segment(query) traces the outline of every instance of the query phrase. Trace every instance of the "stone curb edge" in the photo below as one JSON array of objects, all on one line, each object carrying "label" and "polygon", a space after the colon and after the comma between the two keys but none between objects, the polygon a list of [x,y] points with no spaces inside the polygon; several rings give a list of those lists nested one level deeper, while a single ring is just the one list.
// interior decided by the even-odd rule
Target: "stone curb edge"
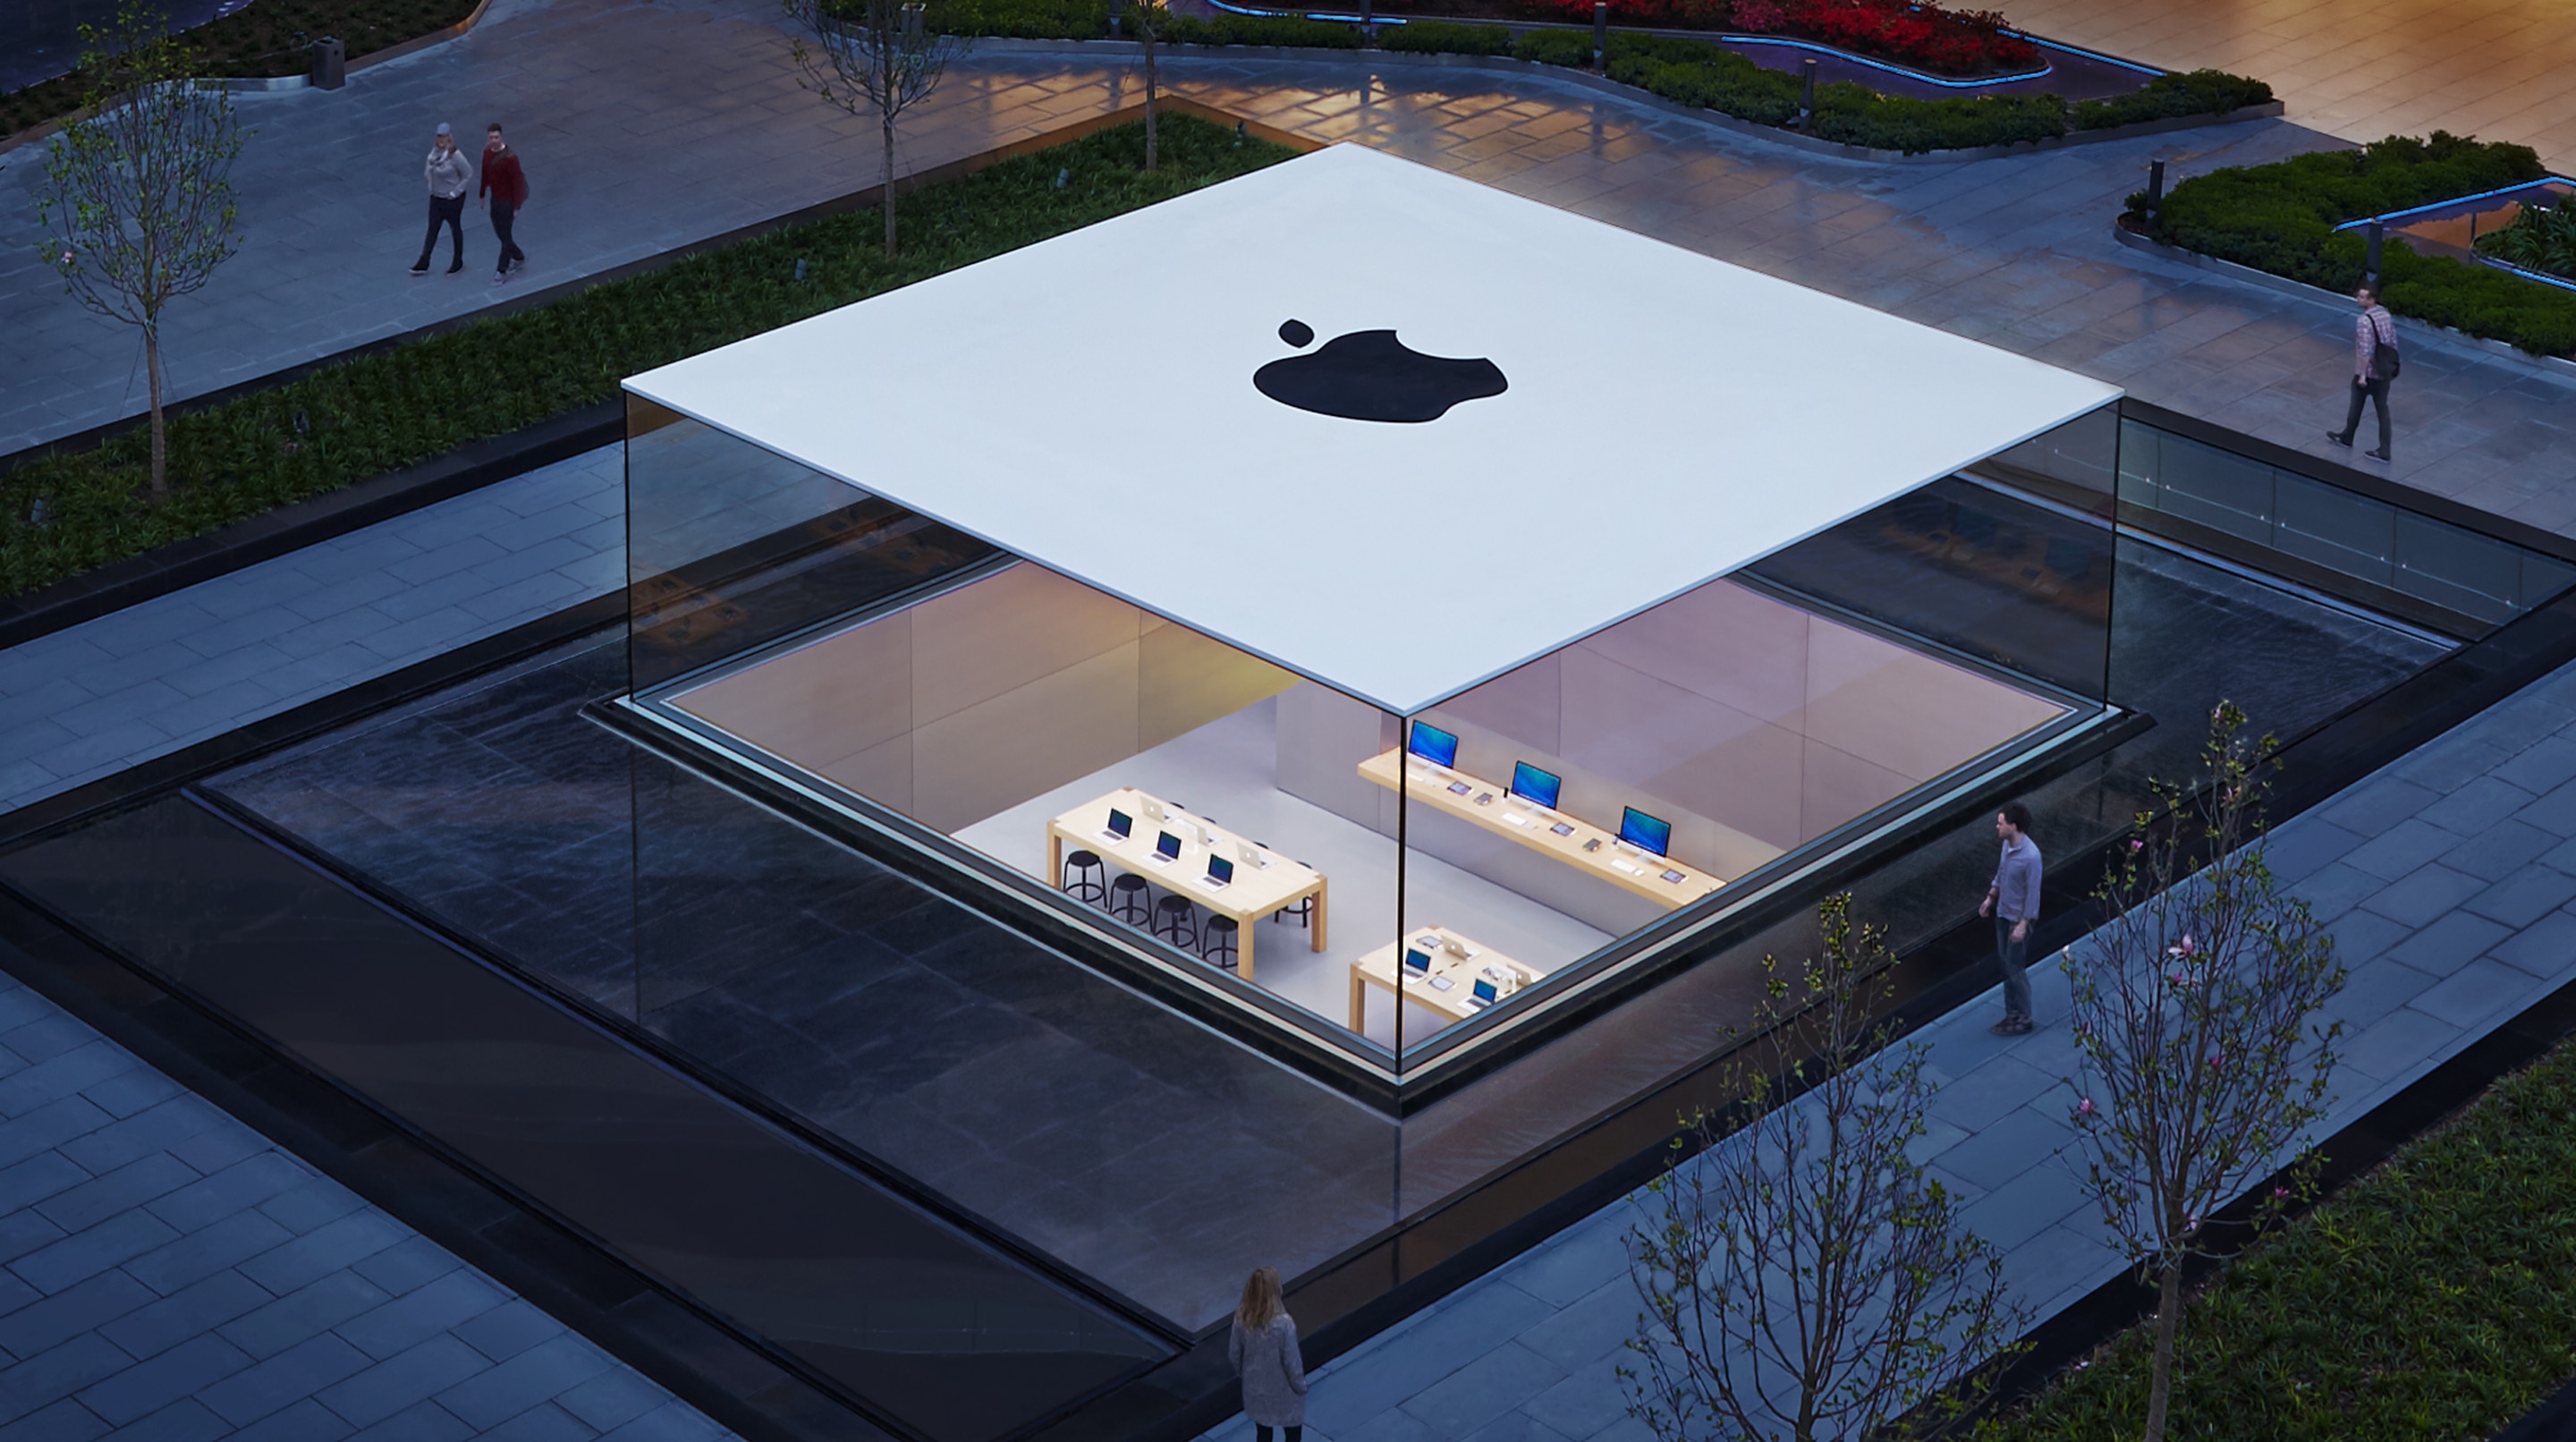
[{"label": "stone curb edge", "polygon": [[[1830,158],[1885,164],[1957,163],[2029,155],[2072,146],[2282,117],[2287,107],[2279,100],[2217,114],[2173,117],[2007,145],[1913,153],[1855,146],[1821,139],[1673,101],[1590,72],[1509,57],[1309,47],[1165,45],[1164,54],[1175,57],[1279,60],[1466,69],[1532,76],[1618,98],[1772,144]],[[1088,58],[1142,55],[1138,41],[977,38],[973,50],[1001,54],[1061,55]]]},{"label": "stone curb edge", "polygon": [[211,532],[174,542],[0,601],[0,650],[395,517],[620,440],[624,434],[622,402],[612,399],[568,412],[511,434],[469,443],[434,459],[260,513]]},{"label": "stone curb edge", "polygon": [[[350,73],[399,59],[468,34],[485,16],[494,0],[479,0],[469,15],[456,24],[369,53],[347,62],[343,73]],[[206,82],[231,93],[261,93],[284,92],[313,88],[309,74],[268,77],[218,77]],[[61,129],[66,120],[77,118],[77,114],[50,120],[0,140],[0,155],[47,138]]]},{"label": "stone curb edge", "polygon": [[[2167,245],[2127,230],[2114,222],[2111,228],[2114,239],[2122,245],[2170,261],[2334,307],[2347,308],[2352,304],[2350,297],[2224,259]],[[2502,341],[2477,336],[2449,327],[2401,315],[2393,317],[2400,331],[2432,341],[2470,349],[2533,366],[2549,379],[2576,386],[2576,360],[2533,353]]]}]

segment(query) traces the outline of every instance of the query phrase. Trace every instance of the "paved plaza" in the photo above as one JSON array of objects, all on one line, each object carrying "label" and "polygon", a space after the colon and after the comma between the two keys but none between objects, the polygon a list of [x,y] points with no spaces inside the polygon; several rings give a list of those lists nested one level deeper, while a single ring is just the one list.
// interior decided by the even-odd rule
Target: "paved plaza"
[{"label": "paved plaza", "polygon": [[[0,1440],[107,1436],[716,1437],[705,1418],[6,978],[0,981]],[[2473,47],[2442,48],[2412,98],[2382,85],[2332,99],[2325,7],[2291,7],[2237,24],[2235,44],[2276,29],[2294,118],[1993,161],[1888,165],[1821,160],[1535,72],[1176,57],[1164,69],[1173,90],[1317,139],[1357,141],[2125,386],[2138,397],[2309,452],[2340,411],[2349,311],[2144,257],[2111,241],[2107,221],[2154,156],[2193,170],[2278,159],[2439,105]],[[353,77],[347,90],[246,99],[258,136],[242,167],[251,247],[173,324],[174,379],[184,395],[490,305],[484,272],[414,281],[420,138],[433,120],[509,119],[538,191],[525,225],[533,286],[573,279],[844,193],[874,173],[871,137],[793,86],[770,5],[744,0],[502,0],[472,37]],[[30,802],[615,589],[624,579],[620,452],[610,447],[0,653],[0,811]],[[2331,1130],[2460,1050],[2576,969],[2576,668],[2467,723],[2281,829],[2274,864],[2333,923],[2354,980],[2335,1009],[2351,1027]],[[1637,1311],[1619,1238],[1634,1210],[1616,1203],[1320,1372],[1308,1435],[1322,1442],[1633,1437],[1612,1373]],[[1927,1027],[1941,1090],[1926,1154],[2032,1303],[2053,1312],[2115,1273],[2064,1167],[2065,984],[2044,972],[2038,1034],[1996,1039],[1979,1005]],[[2399,396],[2398,478],[2499,514],[2576,535],[2576,387],[2557,373],[2461,344],[2413,346]],[[0,155],[0,320],[19,342],[0,355],[0,451],[138,410],[130,337],[68,305],[35,267],[24,201],[35,151]],[[910,127],[908,167],[933,165],[1132,101],[1132,72],[1099,56],[992,53],[969,62]],[[2199,0],[2027,22],[2134,54],[2169,64],[2204,63]],[[2570,150],[2560,109],[2562,24],[2489,72],[2529,103],[2494,122],[2426,120]],[[2375,49],[2352,73],[2409,69],[2414,8],[2348,21]],[[2501,37],[2539,0],[2483,0],[2462,31]]]},{"label": "paved plaza", "polygon": [[[1498,71],[1357,62],[1240,61],[1186,55],[1165,62],[1174,91],[1323,140],[1360,142],[2124,386],[2141,398],[2324,456],[2323,430],[2340,422],[2351,329],[2349,310],[2144,256],[2113,241],[2110,220],[2157,156],[2182,176],[2221,165],[2261,163],[2335,142],[2299,124],[2261,122],[1972,163],[1870,164],[1820,159],[1524,67]],[[241,164],[248,249],[173,315],[168,351],[176,393],[191,394],[489,304],[495,292],[476,274],[408,278],[419,223],[418,134],[441,116],[531,117],[515,128],[538,192],[520,233],[533,256],[527,284],[563,282],[847,192],[873,175],[873,144],[851,120],[796,89],[770,9],[751,0],[568,1],[491,19],[466,39],[363,73],[342,92],[294,92],[254,101],[260,133]],[[2398,480],[2551,530],[2576,531],[2576,377],[2462,344],[2410,339],[2408,372],[2396,391]],[[0,451],[139,412],[135,343],[125,329],[77,310],[38,269],[27,201],[34,156],[23,148],[0,163],[0,323],[23,340],[0,363]],[[907,126],[910,166],[935,165],[1133,101],[1131,67],[1097,58],[997,52],[968,61]]]}]

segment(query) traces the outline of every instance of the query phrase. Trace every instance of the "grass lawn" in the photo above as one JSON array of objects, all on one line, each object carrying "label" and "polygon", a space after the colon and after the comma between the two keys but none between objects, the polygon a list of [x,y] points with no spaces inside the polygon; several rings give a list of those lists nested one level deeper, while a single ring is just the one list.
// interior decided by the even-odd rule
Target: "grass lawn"
[{"label": "grass lawn", "polygon": [[[2171,1438],[2239,1442],[2475,1442],[2538,1405],[2576,1371],[2576,1041],[2498,1085],[2458,1115],[2216,1275],[2182,1317]],[[2065,1442],[2136,1438],[2143,1421],[2151,1331],[2142,1324],[2103,1349],[2081,1370],[2064,1375],[2017,1413],[1978,1429],[1979,1442]]]},{"label": "grass lawn", "polygon": [[[491,320],[348,363],[172,421],[169,432],[172,499],[156,507],[145,500],[149,433],[141,425],[93,452],[42,459],[0,476],[0,596],[16,593],[120,559],[614,397],[621,378],[1287,159],[1295,152],[1198,120],[1165,114],[1159,170],[1142,172],[1142,126],[1129,124],[901,196],[901,258],[890,263],[880,253],[882,219],[874,208],[782,230],[689,258],[651,275],[597,285],[535,310]],[[40,498],[49,523],[30,524]]]}]

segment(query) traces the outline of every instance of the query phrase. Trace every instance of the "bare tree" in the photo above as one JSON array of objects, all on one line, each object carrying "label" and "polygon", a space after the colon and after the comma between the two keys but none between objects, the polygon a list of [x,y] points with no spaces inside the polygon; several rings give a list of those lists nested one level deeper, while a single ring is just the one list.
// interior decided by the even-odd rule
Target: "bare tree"
[{"label": "bare tree", "polygon": [[800,73],[799,85],[855,116],[876,118],[881,130],[881,208],[884,220],[884,254],[891,259],[897,254],[896,199],[896,131],[902,114],[935,92],[949,64],[968,52],[970,39],[928,31],[921,0],[784,0],[788,12],[811,36],[792,38],[789,52]]},{"label": "bare tree", "polygon": [[1145,149],[1144,169],[1150,172],[1158,169],[1158,45],[1163,25],[1169,18],[1169,11],[1157,0],[1137,0],[1131,10],[1134,32],[1141,46],[1145,81],[1144,127]]},{"label": "bare tree", "polygon": [[[2346,972],[2304,901],[2280,893],[2260,846],[2273,739],[2246,740],[2244,712],[2225,701],[2214,709],[2196,785],[2155,784],[2166,825],[2141,814],[2137,834],[2095,894],[2106,920],[2083,946],[2088,964],[2061,956],[2072,983],[2078,1078],[2071,1078],[2085,1180],[2116,1246],[2159,1282],[2159,1299],[2145,1440],[2161,1442],[2167,1423],[2184,1262],[2209,1248],[2205,1219],[2274,1171],[2322,1113],[2342,1024],[2315,1025],[2316,1011],[2344,985]],[[2267,1209],[2291,1198],[2296,1183],[2257,1201]]]},{"label": "bare tree", "polygon": [[1822,958],[1805,962],[1794,985],[1768,957],[1758,1059],[1738,1070],[1744,1125],[1724,1138],[1706,1115],[1690,1120],[1702,1155],[1678,1163],[1650,1186],[1653,1220],[1628,1232],[1632,1276],[1645,1307],[1630,1347],[1640,1361],[1620,1370],[1632,1414],[1662,1439],[1823,1439],[1897,1436],[1946,1414],[1978,1391],[1981,1364],[2014,1348],[2028,1312],[2006,1298],[1999,1253],[1958,1224],[1958,1203],[1906,1153],[1922,1132],[1931,1089],[1921,1043],[1894,1044],[1893,1025],[1869,1014],[1889,997],[1883,931],[1852,924],[1847,895],[1821,903]]},{"label": "bare tree", "polygon": [[93,77],[79,117],[50,140],[37,198],[46,261],[64,278],[67,292],[89,309],[141,329],[149,389],[151,494],[156,501],[167,496],[167,448],[160,338],[163,313],[172,300],[200,289],[240,246],[230,169],[245,140],[225,91],[195,83],[195,53],[168,34],[162,17],[129,2],[106,28],[82,26],[82,70]]}]

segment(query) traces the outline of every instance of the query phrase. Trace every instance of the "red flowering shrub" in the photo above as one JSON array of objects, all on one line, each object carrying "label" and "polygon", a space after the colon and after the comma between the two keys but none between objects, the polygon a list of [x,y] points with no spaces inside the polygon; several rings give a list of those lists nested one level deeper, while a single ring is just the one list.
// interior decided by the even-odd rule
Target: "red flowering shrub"
[{"label": "red flowering shrub", "polygon": [[[2006,19],[1996,12],[1951,10],[1926,0],[1731,0],[1610,0],[1610,18],[1619,24],[1697,28],[1729,28],[1748,33],[1787,35],[1919,68],[1957,75],[1981,75],[2028,69],[2038,64],[2038,49],[2027,40],[2004,33]],[[1574,19],[1590,19],[1593,0],[1559,0]]]}]

